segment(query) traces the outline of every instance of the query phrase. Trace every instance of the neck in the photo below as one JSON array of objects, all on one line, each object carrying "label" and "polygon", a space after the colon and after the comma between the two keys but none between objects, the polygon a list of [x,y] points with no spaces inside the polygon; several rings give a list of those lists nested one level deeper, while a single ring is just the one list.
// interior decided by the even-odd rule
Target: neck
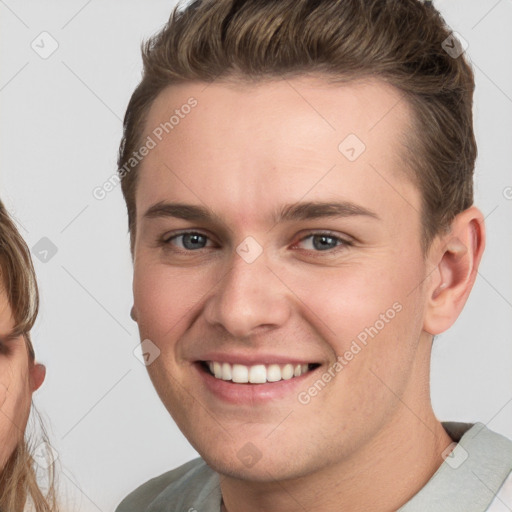
[{"label": "neck", "polygon": [[313,512],[360,512],[370,510],[374,512],[390,512],[395,511],[415,495],[428,481],[443,462],[441,454],[452,441],[438,421],[433,418],[427,426],[418,420],[419,428],[404,435],[393,437],[385,433],[369,445],[363,453],[359,452],[356,460],[345,461],[316,473],[293,481],[257,483],[224,478],[221,486],[226,512],[255,512],[263,510],[267,512],[294,512],[298,509],[303,509]]},{"label": "neck", "polygon": [[407,502],[427,483],[443,462],[442,453],[453,442],[436,418],[431,406],[428,379],[418,389],[418,385],[400,398],[402,405],[395,416],[365,445],[351,458],[293,480],[257,482],[226,477],[222,479],[221,488],[226,512],[290,512],[303,509],[312,512],[360,512],[370,510],[374,512],[394,512]]}]

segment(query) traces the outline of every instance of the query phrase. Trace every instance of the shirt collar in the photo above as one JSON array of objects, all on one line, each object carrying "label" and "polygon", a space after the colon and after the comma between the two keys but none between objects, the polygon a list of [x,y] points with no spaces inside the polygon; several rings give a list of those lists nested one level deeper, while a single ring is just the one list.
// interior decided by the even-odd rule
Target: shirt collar
[{"label": "shirt collar", "polygon": [[512,442],[503,436],[491,431],[482,423],[469,424],[465,423],[444,422],[443,426],[452,439],[458,443],[426,485],[402,507],[396,512],[422,512],[442,510],[446,512],[454,511],[479,512],[486,510],[506,478],[512,470]]}]

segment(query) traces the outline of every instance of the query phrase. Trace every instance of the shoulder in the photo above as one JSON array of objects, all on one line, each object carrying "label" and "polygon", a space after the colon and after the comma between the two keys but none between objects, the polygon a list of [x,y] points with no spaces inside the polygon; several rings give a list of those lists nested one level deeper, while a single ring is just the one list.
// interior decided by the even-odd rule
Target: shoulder
[{"label": "shoulder", "polygon": [[443,425],[454,441],[458,443],[453,451],[454,457],[448,456],[446,461],[454,470],[463,465],[466,470],[471,469],[471,473],[482,475],[487,474],[492,479],[494,484],[491,488],[495,488],[503,483],[512,470],[512,440],[498,433],[491,430],[483,423],[468,424],[454,423],[443,423]]},{"label": "shoulder", "polygon": [[441,510],[448,512],[463,511],[484,512],[506,512],[494,507],[502,501],[502,496],[495,497],[500,487],[505,497],[509,486],[505,485],[512,471],[512,441],[506,437],[489,429],[482,423],[443,422],[443,426],[453,441],[453,450],[444,457],[444,461],[425,486],[404,505],[398,510],[402,512],[411,512]]},{"label": "shoulder", "polygon": [[507,512],[511,510],[512,502],[512,471],[508,476],[504,483],[499,490],[487,511],[488,512]]},{"label": "shoulder", "polygon": [[125,497],[116,509],[116,512],[157,512],[164,509],[165,504],[183,505],[193,509],[194,503],[199,502],[205,503],[205,498],[215,500],[218,493],[220,502],[220,491],[217,474],[207,466],[203,459],[197,458],[179,467],[152,479],[143,484]]}]

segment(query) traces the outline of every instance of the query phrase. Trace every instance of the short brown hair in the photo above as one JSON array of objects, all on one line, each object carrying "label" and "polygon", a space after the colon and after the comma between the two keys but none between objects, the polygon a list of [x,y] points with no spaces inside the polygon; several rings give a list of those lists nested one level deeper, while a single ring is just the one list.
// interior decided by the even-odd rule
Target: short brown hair
[{"label": "short brown hair", "polygon": [[166,86],[191,81],[238,80],[259,81],[308,74],[317,74],[335,81],[345,81],[368,77],[378,78],[396,87],[412,107],[414,128],[407,136],[404,158],[411,170],[410,175],[422,194],[423,247],[426,251],[435,235],[448,228],[454,217],[473,204],[473,173],[477,150],[473,129],[472,110],[474,79],[472,70],[463,54],[454,59],[444,48],[455,45],[451,31],[438,11],[429,3],[412,0],[197,0],[182,8],[176,6],[164,28],[142,45],[143,76],[127,107],[118,158],[119,173],[127,206],[132,249],[134,245],[136,212],[135,197],[138,163],[126,172],[128,160],[141,145],[148,112],[155,98]]}]

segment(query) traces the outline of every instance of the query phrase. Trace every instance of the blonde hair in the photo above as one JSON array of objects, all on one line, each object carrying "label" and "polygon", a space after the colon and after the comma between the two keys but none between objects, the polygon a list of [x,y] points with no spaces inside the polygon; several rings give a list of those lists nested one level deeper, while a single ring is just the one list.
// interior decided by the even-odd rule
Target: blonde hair
[{"label": "blonde hair", "polygon": [[[15,322],[13,334],[23,335],[26,342],[31,365],[35,360],[35,356],[29,333],[35,322],[39,307],[39,296],[35,273],[29,250],[4,206],[0,200],[0,289],[6,294]],[[24,437],[18,444],[0,474],[0,511],[5,512],[22,512],[29,501],[36,512],[54,512],[58,510],[56,500],[54,465],[50,464],[48,471],[47,490],[44,495],[38,484],[34,460],[31,454],[33,448],[30,444],[30,440]],[[40,442],[47,442],[47,436],[41,421],[39,421],[42,432]],[[38,414],[33,407],[32,412]]]}]

